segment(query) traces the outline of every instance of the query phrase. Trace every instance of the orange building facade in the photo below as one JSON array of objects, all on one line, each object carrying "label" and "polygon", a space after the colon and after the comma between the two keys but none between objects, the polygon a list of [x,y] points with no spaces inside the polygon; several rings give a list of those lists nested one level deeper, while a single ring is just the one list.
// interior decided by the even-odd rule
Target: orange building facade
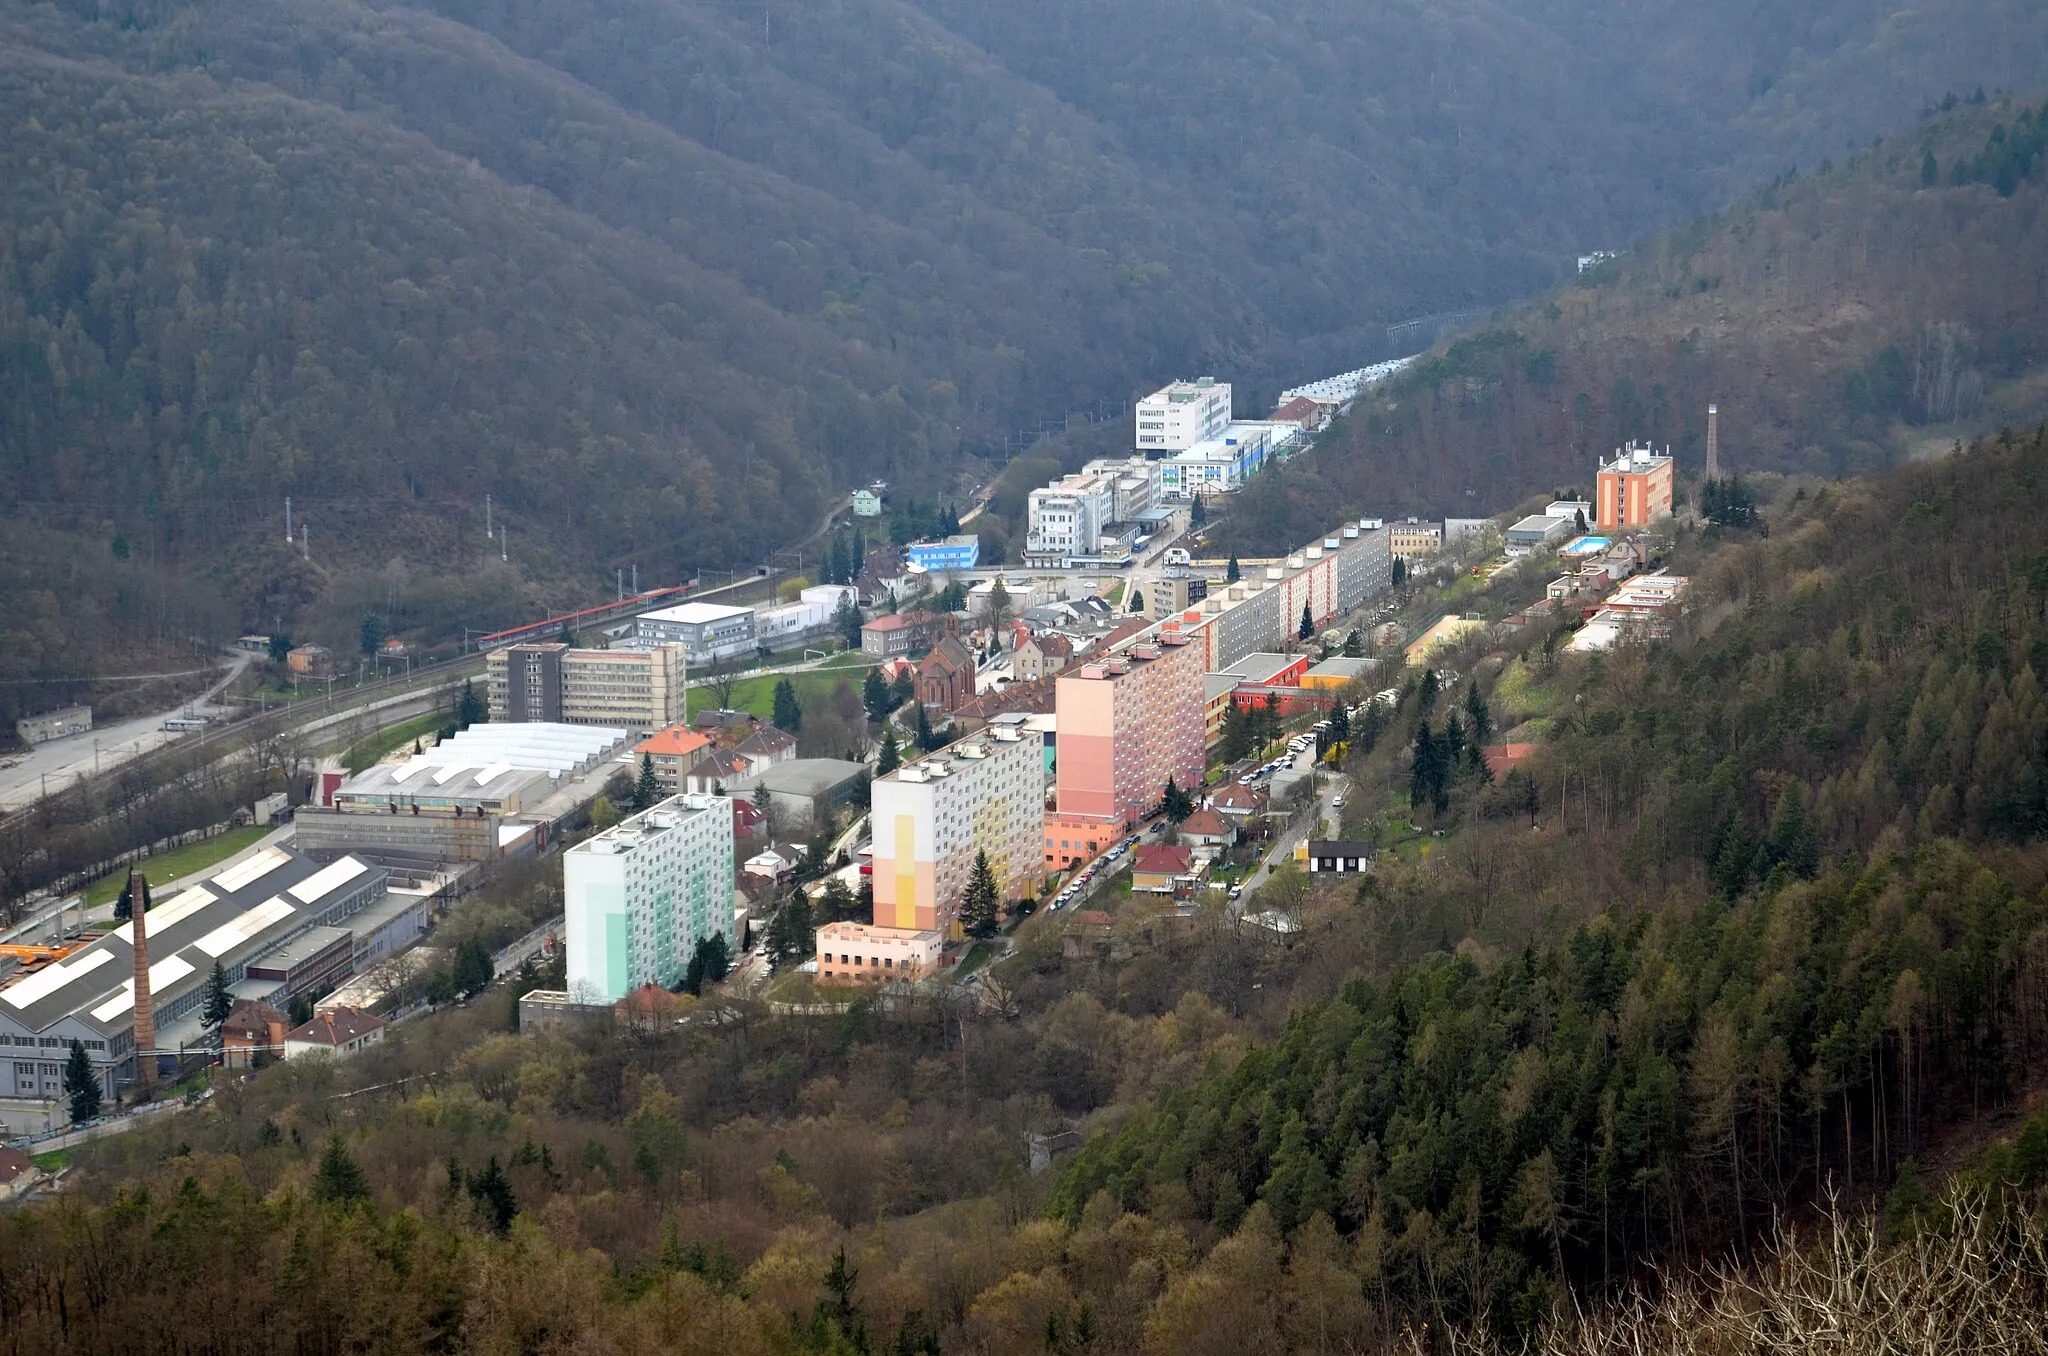
[{"label": "orange building facade", "polygon": [[1596,503],[1598,527],[1605,532],[1642,526],[1672,513],[1674,468],[1672,457],[1632,444],[1618,451],[1614,462],[1600,465]]}]

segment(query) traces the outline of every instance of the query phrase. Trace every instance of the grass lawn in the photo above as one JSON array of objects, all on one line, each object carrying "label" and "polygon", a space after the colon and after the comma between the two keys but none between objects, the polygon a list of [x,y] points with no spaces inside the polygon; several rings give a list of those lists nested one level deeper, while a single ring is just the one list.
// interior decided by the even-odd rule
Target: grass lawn
[{"label": "grass lawn", "polygon": [[43,1154],[32,1155],[32,1160],[39,1169],[45,1172],[52,1172],[70,1165],[74,1151],[66,1148]]},{"label": "grass lawn", "polygon": [[[869,660],[858,667],[828,668],[791,674],[769,673],[738,680],[732,689],[732,708],[768,719],[773,712],[773,693],[778,682],[787,677],[795,686],[799,702],[804,708],[823,707],[840,680],[849,681],[858,693],[865,670],[874,664]],[[690,714],[717,708],[717,695],[711,687],[692,687],[689,693]]]},{"label": "grass lawn", "polygon": [[[269,827],[251,826],[232,830],[143,860],[139,865],[148,877],[152,899],[160,901],[166,897],[166,887],[184,877],[206,869],[252,845],[272,831]],[[86,906],[91,907],[111,902],[117,898],[127,878],[127,871],[123,869],[107,876],[87,887],[85,894]]]},{"label": "grass lawn", "polygon": [[442,725],[443,715],[439,712],[430,712],[359,741],[347,751],[344,761],[351,774],[360,773],[391,753],[434,731]]},{"label": "grass lawn", "polygon": [[988,939],[976,941],[952,974],[955,981],[964,979],[993,958],[996,953],[996,943]]},{"label": "grass lawn", "polygon": [[1127,587],[1126,581],[1117,580],[1112,585],[1108,592],[1102,596],[1108,601],[1113,608],[1121,604]]}]

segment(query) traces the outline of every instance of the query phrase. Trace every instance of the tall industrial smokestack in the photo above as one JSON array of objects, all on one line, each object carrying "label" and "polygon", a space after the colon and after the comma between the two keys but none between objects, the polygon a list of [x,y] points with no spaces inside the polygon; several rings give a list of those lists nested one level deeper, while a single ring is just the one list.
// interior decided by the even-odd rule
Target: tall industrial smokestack
[{"label": "tall industrial smokestack", "polygon": [[149,981],[149,957],[146,922],[147,881],[142,872],[131,871],[130,890],[133,949],[134,1021],[133,1030],[138,1084],[153,1085],[156,1077],[155,1039],[152,998]]},{"label": "tall industrial smokestack", "polygon": [[1711,481],[1719,479],[1718,456],[1717,403],[1710,403],[1707,413],[1706,456],[1706,480]]}]

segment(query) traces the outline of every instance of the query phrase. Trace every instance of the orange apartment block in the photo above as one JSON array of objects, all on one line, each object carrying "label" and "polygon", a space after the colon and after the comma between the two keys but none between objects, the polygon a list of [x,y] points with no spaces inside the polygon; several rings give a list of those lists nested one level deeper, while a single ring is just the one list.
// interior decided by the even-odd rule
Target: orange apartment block
[{"label": "orange apartment block", "polygon": [[1046,818],[1046,867],[1056,869],[1089,859],[1112,846],[1143,813],[1159,802],[1169,776],[1184,788],[1199,787],[1205,766],[1205,647],[1180,630],[1164,626],[1128,648],[1060,675],[1058,681],[1059,751],[1056,770],[1056,810]]},{"label": "orange apartment block", "polygon": [[1631,444],[1618,450],[1614,462],[1601,464],[1598,475],[1597,514],[1599,528],[1606,532],[1641,526],[1672,513],[1674,462],[1668,454],[1658,454],[1651,447]]}]

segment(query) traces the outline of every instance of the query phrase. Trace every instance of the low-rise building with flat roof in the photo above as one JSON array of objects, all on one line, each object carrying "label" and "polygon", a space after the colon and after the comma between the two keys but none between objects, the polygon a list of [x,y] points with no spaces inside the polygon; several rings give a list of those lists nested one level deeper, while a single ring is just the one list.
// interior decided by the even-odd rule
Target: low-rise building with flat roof
[{"label": "low-rise building with flat roof", "polygon": [[1300,678],[1300,685],[1306,688],[1333,690],[1341,689],[1351,683],[1367,679],[1378,668],[1378,660],[1370,658],[1341,656],[1327,659],[1309,668]]},{"label": "low-rise building with flat roof", "polygon": [[751,656],[757,648],[753,608],[701,602],[691,602],[641,615],[635,622],[635,637],[640,644],[682,643],[688,664],[701,668],[720,660]]},{"label": "low-rise building with flat roof", "polygon": [[878,926],[843,920],[826,925],[817,931],[817,979],[819,983],[872,985],[893,982],[915,982],[934,972],[942,962],[945,940],[939,931]]},{"label": "low-rise building with flat roof", "polygon": [[863,779],[871,774],[865,763],[829,758],[795,759],[761,765],[726,786],[730,794],[758,802],[758,792],[765,786],[778,828],[790,828],[826,822],[853,801]]},{"label": "low-rise building with flat roof", "polygon": [[906,561],[915,569],[936,572],[973,569],[977,566],[979,558],[979,539],[977,535],[961,534],[935,540],[908,544],[904,549]]}]

